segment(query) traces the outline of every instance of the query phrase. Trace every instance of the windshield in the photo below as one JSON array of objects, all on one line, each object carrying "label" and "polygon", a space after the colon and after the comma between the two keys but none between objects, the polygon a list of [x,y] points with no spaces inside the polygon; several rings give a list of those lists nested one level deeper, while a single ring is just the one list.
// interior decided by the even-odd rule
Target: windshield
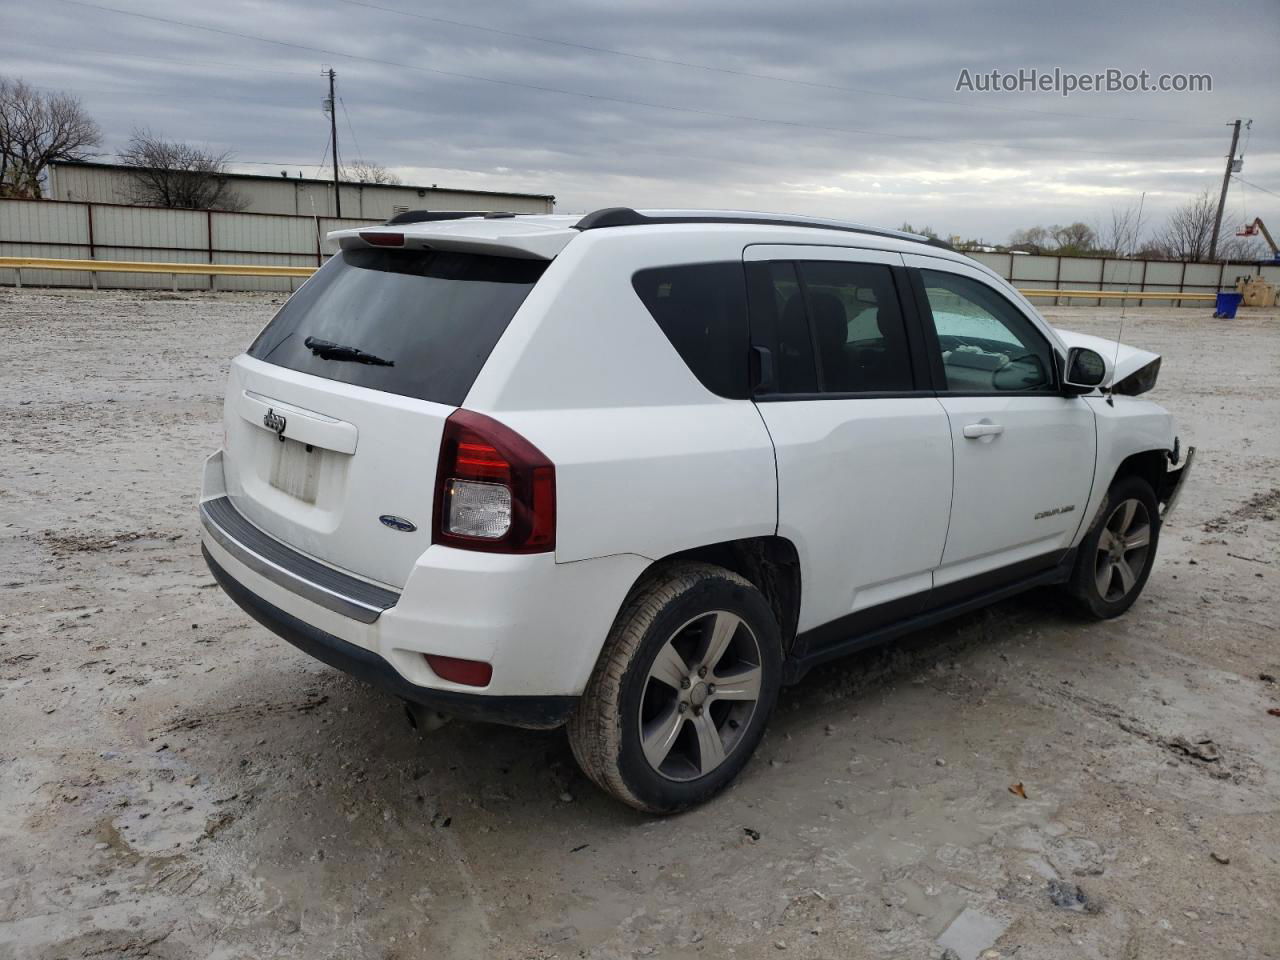
[{"label": "windshield", "polygon": [[[548,264],[543,261],[449,252],[354,249],[340,251],[288,300],[247,351],[251,357],[293,370],[382,391],[455,406],[461,405],[492,349]],[[386,363],[350,362],[350,347]],[[315,344],[329,344],[333,348],[316,350]]]}]

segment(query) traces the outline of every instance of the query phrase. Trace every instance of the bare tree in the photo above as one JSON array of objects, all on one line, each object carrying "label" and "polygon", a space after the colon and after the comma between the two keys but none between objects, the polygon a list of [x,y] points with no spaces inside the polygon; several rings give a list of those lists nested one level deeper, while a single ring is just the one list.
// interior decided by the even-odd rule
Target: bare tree
[{"label": "bare tree", "polygon": [[1055,244],[1055,251],[1059,254],[1065,256],[1081,256],[1086,255],[1093,251],[1096,243],[1096,237],[1093,230],[1088,224],[1081,222],[1075,222],[1067,225],[1054,225],[1049,229]]},{"label": "bare tree", "polygon": [[101,142],[101,130],[84,110],[78,98],[62,92],[41,92],[24,81],[0,77],[0,195],[37,199],[41,197],[46,168],[50,162],[88,159]]},{"label": "bare tree", "polygon": [[1052,238],[1049,231],[1041,225],[1028,228],[1017,230],[1010,236],[1009,248],[1035,254],[1039,254],[1052,245]]},{"label": "bare tree", "polygon": [[372,184],[398,185],[402,183],[401,179],[381,164],[373,161],[359,160],[345,166],[345,172],[349,180],[354,182]]},{"label": "bare tree", "polygon": [[231,157],[230,152],[214,153],[210,150],[179,141],[168,141],[146,129],[135,129],[128,145],[120,154],[120,163],[133,169],[128,184],[123,191],[124,199],[133,204],[189,209],[242,210],[247,203],[230,188],[227,166]]},{"label": "bare tree", "polygon": [[1137,206],[1122,207],[1112,207],[1109,217],[1098,223],[1094,230],[1098,251],[1106,256],[1121,257],[1129,257],[1137,250],[1140,226]]},{"label": "bare tree", "polygon": [[1167,252],[1170,259],[1192,261],[1200,261],[1208,256],[1210,242],[1216,211],[1216,202],[1207,190],[1172,212],[1165,226],[1158,236],[1158,242]]},{"label": "bare tree", "polygon": [[1134,254],[1134,259],[1145,260],[1158,260],[1165,261],[1174,259],[1160,237],[1152,237],[1139,245]]}]

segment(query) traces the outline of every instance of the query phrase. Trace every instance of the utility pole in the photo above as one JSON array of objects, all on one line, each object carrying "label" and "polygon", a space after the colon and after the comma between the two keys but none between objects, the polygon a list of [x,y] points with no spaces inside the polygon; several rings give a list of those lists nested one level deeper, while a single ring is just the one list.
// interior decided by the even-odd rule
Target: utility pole
[{"label": "utility pole", "polygon": [[1217,249],[1221,226],[1230,179],[1235,163],[1236,152],[1242,121],[1238,118],[1232,123],[1233,131],[1230,149],[1227,158],[1226,167],[1212,233],[1209,251],[1209,261],[1217,260]]},{"label": "utility pole", "polygon": [[[339,218],[342,216],[341,210],[337,131],[336,122],[336,109],[335,86],[336,73],[334,69],[330,68],[326,71],[329,84],[329,95],[325,105],[331,121],[331,131],[335,216]],[[1237,132],[1239,125],[1237,121]]]}]

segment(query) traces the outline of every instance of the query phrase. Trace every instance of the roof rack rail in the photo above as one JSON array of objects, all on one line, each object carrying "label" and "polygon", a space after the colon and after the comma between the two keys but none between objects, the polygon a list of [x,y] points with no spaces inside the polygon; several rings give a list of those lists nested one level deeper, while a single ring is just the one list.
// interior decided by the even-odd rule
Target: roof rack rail
[{"label": "roof rack rail", "polygon": [[413,223],[440,221],[476,217],[489,217],[495,213],[491,211],[441,211],[411,210],[396,214],[386,221],[384,225],[395,225]]},{"label": "roof rack rail", "polygon": [[628,207],[602,208],[586,215],[573,226],[580,231],[613,227],[664,224],[699,223],[708,224],[745,224],[802,227],[842,231],[917,242],[952,250],[951,246],[943,241],[900,231],[882,229],[841,221],[821,218],[732,211],[657,211],[647,214]]}]

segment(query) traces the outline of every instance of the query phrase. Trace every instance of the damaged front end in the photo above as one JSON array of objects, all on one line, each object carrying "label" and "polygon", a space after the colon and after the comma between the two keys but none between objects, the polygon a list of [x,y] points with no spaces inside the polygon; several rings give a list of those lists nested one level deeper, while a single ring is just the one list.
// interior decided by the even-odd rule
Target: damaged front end
[{"label": "damaged front end", "polygon": [[1108,375],[1103,386],[1104,391],[1118,395],[1137,396],[1152,390],[1156,384],[1162,359],[1158,354],[1104,338],[1057,329],[1058,335],[1068,348],[1083,347],[1094,351],[1101,355],[1108,368]]},{"label": "damaged front end", "polygon": [[1156,384],[1162,359],[1157,355],[1149,362],[1132,373],[1116,381],[1110,392],[1118,395],[1137,396],[1152,390]]},{"label": "damaged front end", "polygon": [[1169,465],[1162,477],[1156,492],[1157,500],[1161,507],[1161,523],[1166,522],[1177,503],[1185,486],[1196,451],[1194,446],[1187,446],[1185,459],[1181,455],[1179,438],[1175,438],[1173,449],[1167,453]]}]

